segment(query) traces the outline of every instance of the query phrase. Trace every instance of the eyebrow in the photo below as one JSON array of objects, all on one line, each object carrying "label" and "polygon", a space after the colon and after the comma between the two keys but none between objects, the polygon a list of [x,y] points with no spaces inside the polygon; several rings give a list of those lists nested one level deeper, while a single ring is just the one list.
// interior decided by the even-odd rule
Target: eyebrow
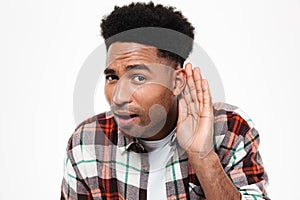
[{"label": "eyebrow", "polygon": [[116,74],[115,70],[108,68],[107,67],[104,71],[104,73],[105,75],[110,74]]},{"label": "eyebrow", "polygon": [[[136,64],[138,65],[130,65],[126,66],[125,70],[126,72],[132,70],[145,70],[151,72],[149,68],[150,67],[145,66],[147,65],[140,64],[142,65]],[[107,68],[104,70],[104,74],[116,74],[116,71],[113,69]]]},{"label": "eyebrow", "polygon": [[148,68],[146,65],[140,64],[142,65],[132,65],[126,66],[126,67],[125,71],[134,70],[145,70],[150,72],[149,66]]}]

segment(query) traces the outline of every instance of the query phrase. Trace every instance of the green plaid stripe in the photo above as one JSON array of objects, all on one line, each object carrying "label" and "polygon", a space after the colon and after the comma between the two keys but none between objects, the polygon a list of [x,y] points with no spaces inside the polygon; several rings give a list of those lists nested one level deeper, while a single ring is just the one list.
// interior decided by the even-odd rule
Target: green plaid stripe
[{"label": "green plaid stripe", "polygon": [[[145,154],[129,151],[129,147],[134,143],[132,139],[118,134],[118,129],[111,115],[104,113],[85,120],[76,130],[69,141],[65,163],[65,173],[62,185],[61,199],[81,200],[102,198],[107,200],[115,198],[134,199],[146,199],[147,195],[147,189],[144,183],[140,183],[138,180],[147,181],[150,172],[142,166],[144,166]],[[263,167],[263,164],[257,149],[259,138],[258,132],[254,128],[252,120],[242,111],[236,107],[226,104],[218,103],[214,105],[215,122],[214,129],[214,148],[218,155],[226,173],[235,185],[240,191],[244,199],[268,199],[265,189],[268,179]],[[193,170],[188,167],[189,165],[187,156],[176,147],[177,142],[172,142],[175,146],[173,155],[167,163],[165,167],[166,171],[166,178],[167,198],[175,197],[178,199],[201,199],[205,197],[199,182]],[[106,148],[107,153],[103,154]]]},{"label": "green plaid stripe", "polygon": [[[148,174],[149,172],[149,171],[134,167],[135,166],[130,165],[129,160],[127,161],[129,162],[125,163],[119,162],[115,160],[105,161],[96,159],[94,160],[80,160],[79,162],[75,163],[72,164],[73,167],[75,167],[82,164],[83,166],[86,163],[94,163],[92,162],[96,163],[97,162],[103,164],[112,164],[119,165],[126,168],[126,170],[129,169],[131,169],[137,172],[144,173]],[[128,154],[128,159],[129,159],[129,155]]]}]

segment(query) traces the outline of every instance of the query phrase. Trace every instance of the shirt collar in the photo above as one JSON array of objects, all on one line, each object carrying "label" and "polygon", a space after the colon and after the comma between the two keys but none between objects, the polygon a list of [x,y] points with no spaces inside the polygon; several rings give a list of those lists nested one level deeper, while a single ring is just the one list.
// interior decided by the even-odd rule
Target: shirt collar
[{"label": "shirt collar", "polygon": [[121,133],[119,129],[118,130],[118,140],[117,145],[119,149],[120,149],[122,153],[126,151],[131,151],[131,150],[137,153],[146,153],[146,151],[142,144],[140,143],[139,142],[137,138],[128,136]]},{"label": "shirt collar", "polygon": [[[133,151],[137,153],[147,153],[147,152],[143,145],[140,143],[138,138],[127,136],[129,135],[125,135],[120,132],[119,127],[118,129],[118,140],[117,144],[118,148],[122,151],[120,152],[123,153],[126,151]],[[171,140],[170,145],[173,146],[176,142],[176,132],[171,138]],[[175,129],[171,132],[176,131],[176,127]]]}]

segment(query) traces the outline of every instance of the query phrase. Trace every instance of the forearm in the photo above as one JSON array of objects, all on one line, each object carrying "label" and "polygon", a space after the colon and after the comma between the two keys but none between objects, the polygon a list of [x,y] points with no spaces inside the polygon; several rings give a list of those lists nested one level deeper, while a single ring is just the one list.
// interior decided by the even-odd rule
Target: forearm
[{"label": "forearm", "polygon": [[190,153],[192,152],[187,152],[188,157],[191,164],[196,173],[204,192],[207,200],[214,200],[218,199],[227,200],[240,200],[241,198],[240,193],[233,184],[224,171],[216,153],[212,150],[205,158],[201,159],[196,152]]}]

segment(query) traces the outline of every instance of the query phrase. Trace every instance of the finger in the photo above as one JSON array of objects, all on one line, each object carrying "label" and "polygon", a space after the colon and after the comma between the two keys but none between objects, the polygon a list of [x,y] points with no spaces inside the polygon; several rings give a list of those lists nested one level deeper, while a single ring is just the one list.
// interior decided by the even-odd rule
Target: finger
[{"label": "finger", "polygon": [[194,70],[193,74],[195,82],[196,89],[197,95],[197,99],[199,103],[199,113],[201,113],[203,106],[203,90],[201,82],[202,82],[202,76],[199,68],[198,67]]},{"label": "finger", "polygon": [[193,71],[192,66],[190,63],[187,63],[186,65],[187,81],[190,92],[192,102],[193,101],[197,101],[197,98],[196,87],[193,74],[194,72],[193,73],[194,69]]},{"label": "finger", "polygon": [[202,119],[204,117],[208,117],[212,116],[212,100],[209,87],[208,83],[206,79],[202,79],[203,96],[203,110],[201,114]]},{"label": "finger", "polygon": [[192,101],[189,88],[186,84],[186,88],[185,86],[183,93],[183,96],[187,104],[187,105],[191,104]]},{"label": "finger", "polygon": [[186,104],[187,108],[187,115],[191,114],[195,116],[198,115],[199,115],[198,104],[200,103],[197,101],[193,101],[191,96],[192,96],[190,92],[190,90],[188,86],[186,86],[184,90],[184,94],[183,96],[185,100],[187,105]]},{"label": "finger", "polygon": [[192,66],[189,62],[186,66],[187,80],[187,92],[189,95],[188,99],[190,100],[188,103],[189,111],[187,112],[195,116],[199,114],[199,102],[197,98],[197,97],[196,87],[193,73],[194,75],[194,69],[193,71]]},{"label": "finger", "polygon": [[179,116],[178,115],[179,122],[180,122],[186,118],[188,114],[188,109],[186,101],[184,98],[180,98],[182,99],[179,99],[179,112],[178,110]]}]

